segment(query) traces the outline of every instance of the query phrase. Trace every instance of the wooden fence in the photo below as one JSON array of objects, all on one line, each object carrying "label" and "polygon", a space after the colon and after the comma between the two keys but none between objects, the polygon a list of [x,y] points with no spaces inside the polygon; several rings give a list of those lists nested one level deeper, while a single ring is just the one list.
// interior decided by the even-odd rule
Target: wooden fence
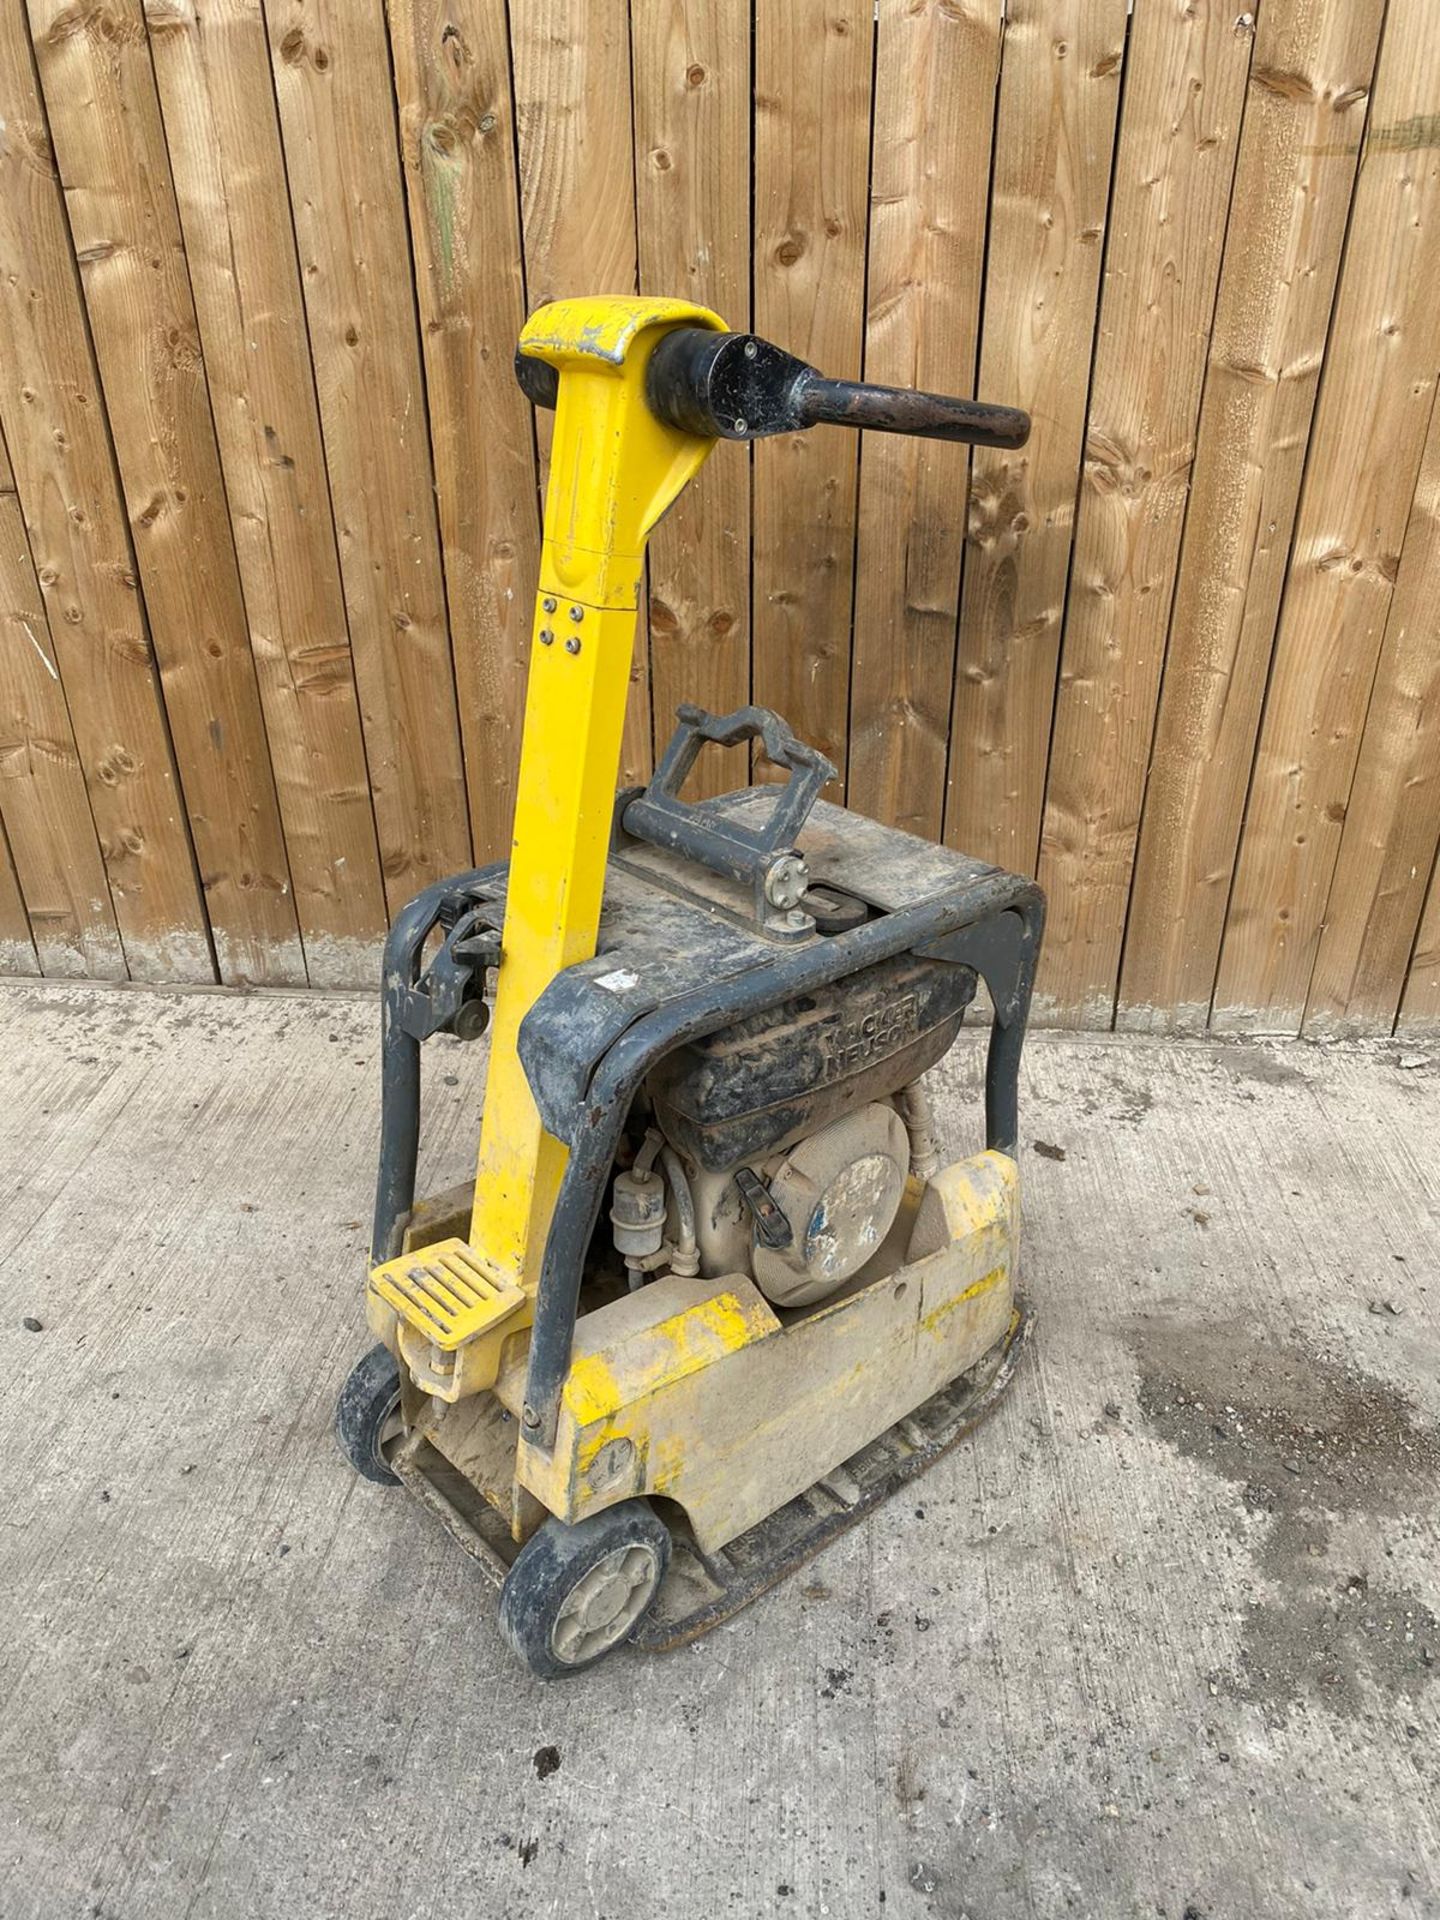
[{"label": "wooden fence", "polygon": [[842,766],[848,803],[1042,878],[1052,900],[1041,1017],[1084,1026],[1383,1032],[1440,1022],[1440,167],[1440,41],[1433,0],[1245,0],[897,0],[341,0],[0,0],[0,963],[12,973],[281,985],[370,983],[387,914],[424,883],[505,847],[537,555],[539,439],[509,366],[525,311],[566,292],[635,290],[692,295],[838,374],[928,386],[1029,408],[1036,426],[1024,453],[976,452],[830,431],[718,453],[655,538],[626,745],[626,776],[644,773],[678,699],[771,704]]}]

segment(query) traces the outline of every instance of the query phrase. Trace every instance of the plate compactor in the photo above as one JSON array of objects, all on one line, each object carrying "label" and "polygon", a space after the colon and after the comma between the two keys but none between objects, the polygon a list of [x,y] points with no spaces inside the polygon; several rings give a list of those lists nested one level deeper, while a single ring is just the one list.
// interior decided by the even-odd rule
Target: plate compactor
[{"label": "plate compactor", "polygon": [[[1028,1323],[1017,1294],[1017,1075],[1044,913],[1035,884],[820,800],[836,769],[772,713],[754,706],[720,717],[687,705],[648,786],[615,794],[646,538],[720,438],[741,441],[827,424],[1015,448],[1026,440],[1026,415],[959,399],[827,379],[786,352],[683,301],[596,297],[547,305],[523,329],[516,372],[531,401],[556,410],[511,859],[430,886],[397,916],[384,959],[382,1143],[366,1318],[378,1341],[344,1383],[336,1423],[344,1453],[367,1480],[407,1487],[495,1579],[504,1636],[542,1678],[577,1672],[628,1639],[655,1650],[687,1642],[734,1612],[935,1461],[994,1405],[1016,1368]],[[492,976],[494,1015],[475,1182],[416,1201],[421,1042],[442,1031],[470,1041],[486,1030]],[[921,1078],[952,1044],[981,978],[993,1008],[985,1076],[985,1151],[942,1165]],[[683,784],[706,742],[764,756],[782,780],[688,801]]]}]

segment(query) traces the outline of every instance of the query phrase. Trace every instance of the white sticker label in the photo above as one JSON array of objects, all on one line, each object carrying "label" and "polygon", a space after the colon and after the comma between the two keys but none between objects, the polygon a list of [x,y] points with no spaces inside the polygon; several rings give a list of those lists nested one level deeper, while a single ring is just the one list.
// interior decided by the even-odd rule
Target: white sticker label
[{"label": "white sticker label", "polygon": [[638,984],[638,976],[632,971],[622,968],[598,977],[595,982],[598,987],[614,994],[624,993]]}]

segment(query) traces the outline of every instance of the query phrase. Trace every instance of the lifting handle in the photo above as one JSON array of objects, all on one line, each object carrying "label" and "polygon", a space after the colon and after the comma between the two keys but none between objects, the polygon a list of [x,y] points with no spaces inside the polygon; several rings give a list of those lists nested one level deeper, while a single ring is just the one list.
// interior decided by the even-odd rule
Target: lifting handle
[{"label": "lifting handle", "polygon": [[[712,871],[753,886],[757,924],[782,938],[810,932],[812,922],[795,912],[808,886],[808,872],[795,844],[822,788],[838,774],[827,756],[797,739],[779,715],[752,704],[720,717],[688,702],[677,708],[678,726],[647,787],[628,802],[621,817],[625,832],[656,847],[677,852]],[[682,801],[679,792],[706,741],[729,747],[759,739],[770,763],[789,772],[789,781],[772,789],[775,801],[757,821],[752,812],[739,819],[711,803]]]},{"label": "lifting handle", "polygon": [[[827,378],[806,363],[756,335],[680,326],[663,335],[651,353],[646,372],[646,400],[652,412],[667,424],[700,437],[747,441],[825,424],[1003,448],[1023,447],[1030,433],[1030,417],[1023,410],[921,391]],[[555,407],[558,378],[555,368],[535,359],[517,358],[517,379],[534,405]]]}]

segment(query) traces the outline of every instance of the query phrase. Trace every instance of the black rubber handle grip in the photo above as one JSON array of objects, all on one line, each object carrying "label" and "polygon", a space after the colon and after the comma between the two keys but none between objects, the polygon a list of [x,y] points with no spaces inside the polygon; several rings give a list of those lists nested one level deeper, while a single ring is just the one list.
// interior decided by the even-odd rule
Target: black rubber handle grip
[{"label": "black rubber handle grip", "polygon": [[1030,430],[1030,417],[1021,410],[917,390],[892,388],[871,383],[833,380],[814,374],[797,381],[795,403],[805,425],[832,424],[874,431],[1014,449],[1025,444]]},{"label": "black rubber handle grip", "polygon": [[646,397],[656,416],[695,434],[747,441],[824,424],[1000,447],[1020,447],[1029,436],[1030,417],[1021,410],[925,392],[827,378],[803,361],[756,335],[677,327],[658,341],[647,366]]},{"label": "black rubber handle grip", "polygon": [[[1030,417],[1023,410],[922,391],[826,378],[806,363],[756,335],[678,327],[661,338],[651,355],[646,374],[646,399],[657,417],[696,436],[747,441],[825,424],[1003,448],[1023,447],[1030,433]],[[553,409],[558,395],[558,372],[547,363],[516,354],[518,384],[535,405]]]}]

